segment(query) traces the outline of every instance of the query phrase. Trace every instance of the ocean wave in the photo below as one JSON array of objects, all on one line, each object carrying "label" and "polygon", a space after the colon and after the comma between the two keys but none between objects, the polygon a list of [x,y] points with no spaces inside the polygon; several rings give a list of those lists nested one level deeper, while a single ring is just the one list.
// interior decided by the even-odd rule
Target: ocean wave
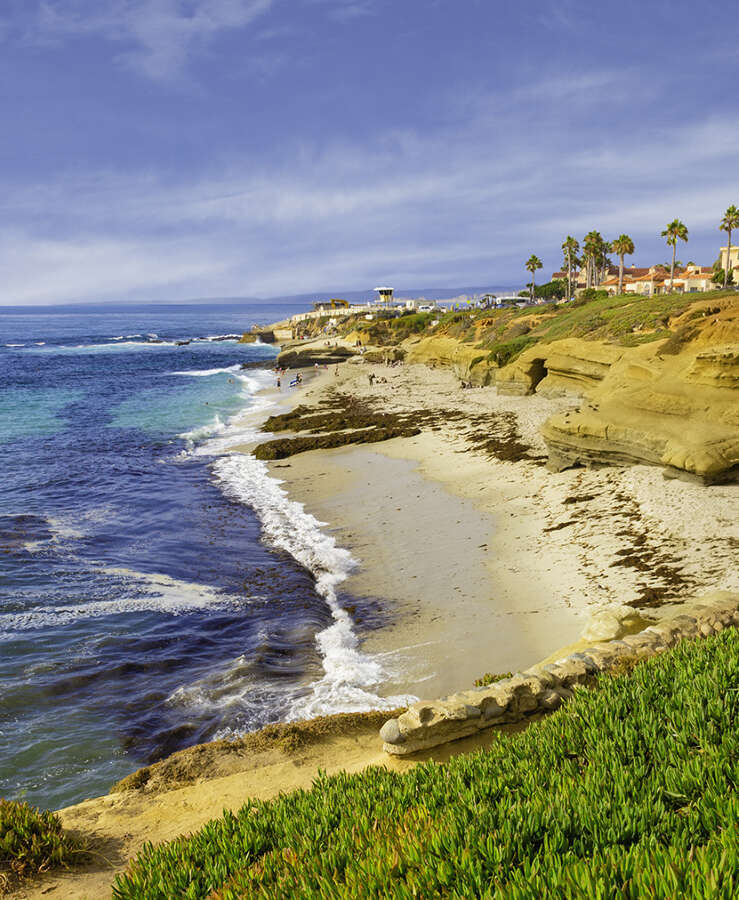
[{"label": "ocean wave", "polygon": [[212,335],[193,338],[193,341],[200,342],[239,341],[243,335],[239,334],[225,334],[223,335]]},{"label": "ocean wave", "polygon": [[25,344],[19,343],[7,343],[6,342],[5,347],[12,348],[20,348],[25,346]]},{"label": "ocean wave", "polygon": [[192,451],[196,444],[216,435],[224,432],[227,427],[227,423],[222,422],[217,414],[213,421],[186,432],[181,433],[177,436],[186,441],[187,451]]},{"label": "ocean wave", "polygon": [[174,616],[200,610],[241,606],[250,600],[224,593],[206,585],[182,581],[163,574],[148,574],[124,568],[102,568],[100,573],[123,579],[125,587],[133,589],[131,595],[112,600],[106,600],[29,610],[4,614],[0,614],[0,631],[6,635],[10,633],[71,625],[79,621],[118,615],[143,612],[158,612]]},{"label": "ocean wave", "polygon": [[216,460],[211,469],[225,494],[253,508],[260,520],[264,536],[271,545],[287,552],[314,576],[316,592],[325,600],[334,622],[315,636],[324,672],[323,677],[314,682],[308,695],[295,701],[289,713],[288,720],[298,720],[343,711],[359,711],[374,708],[393,708],[413,702],[416,698],[405,696],[380,697],[376,690],[388,676],[378,659],[361,652],[350,615],[339,603],[337,590],[358,564],[350,552],[338,546],[334,538],[324,533],[318,520],[304,510],[303,505],[290,499],[280,482],[270,476],[266,464],[250,456],[236,454]]},{"label": "ocean wave", "polygon": [[191,370],[175,371],[167,374],[180,376],[203,377],[208,377],[219,374],[233,374],[241,372],[241,364],[236,364],[231,366],[204,370]]},{"label": "ocean wave", "polygon": [[56,346],[48,349],[58,352],[71,352],[88,351],[107,352],[130,348],[151,348],[155,349],[172,347],[177,345],[174,341],[152,340],[147,341],[143,340],[138,341],[134,340],[115,340],[115,342],[103,343],[82,344],[67,346]]},{"label": "ocean wave", "polygon": [[208,370],[195,370],[176,372],[169,374],[196,377],[207,377],[212,375],[227,374],[240,384],[241,389],[240,393],[245,402],[244,407],[224,421],[218,414],[211,421],[179,434],[178,437],[186,441],[186,446],[178,458],[183,459],[193,456],[218,456],[230,452],[234,447],[258,440],[261,435],[259,424],[263,420],[265,412],[274,405],[274,401],[264,396],[259,396],[259,392],[272,381],[272,376],[265,372],[245,374],[238,364],[227,368]]}]

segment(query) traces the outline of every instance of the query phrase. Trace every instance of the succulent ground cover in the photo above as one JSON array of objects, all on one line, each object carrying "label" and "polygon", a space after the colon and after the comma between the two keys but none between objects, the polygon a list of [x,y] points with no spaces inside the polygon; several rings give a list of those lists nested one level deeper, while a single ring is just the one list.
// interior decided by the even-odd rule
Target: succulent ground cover
[{"label": "succulent ground cover", "polygon": [[618,677],[603,676],[593,691],[580,691],[568,705],[520,735],[500,739],[489,749],[441,764],[425,763],[402,775],[378,767],[357,775],[320,776],[310,791],[298,791],[267,802],[249,802],[240,811],[209,823],[198,833],[156,848],[147,846],[113,888],[117,900],[169,898],[344,898],[385,897],[616,898],[733,897],[739,895],[739,728],[739,633],[732,628],[704,641],[686,642]]},{"label": "succulent ground cover", "polygon": [[78,842],[63,830],[59,818],[52,812],[39,810],[26,803],[0,799],[0,895],[6,886],[15,880],[80,861],[85,854]]}]

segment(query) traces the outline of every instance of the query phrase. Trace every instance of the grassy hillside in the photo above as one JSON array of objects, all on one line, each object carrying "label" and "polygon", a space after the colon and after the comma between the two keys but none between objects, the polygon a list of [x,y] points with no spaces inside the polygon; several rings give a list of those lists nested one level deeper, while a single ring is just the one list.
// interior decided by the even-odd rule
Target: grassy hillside
[{"label": "grassy hillside", "polygon": [[116,883],[113,895],[121,900],[168,898],[342,898],[387,897],[615,898],[734,897],[739,893],[739,728],[739,632],[729,628],[716,637],[694,643],[685,642],[672,651],[638,666],[630,676],[604,677],[593,692],[580,692],[569,705],[523,734],[497,741],[490,750],[456,758],[444,765],[426,763],[402,775],[377,768],[362,774],[318,778],[311,791],[299,791],[268,802],[254,802],[205,826],[199,833],[157,848],[148,847]]},{"label": "grassy hillside", "polygon": [[739,295],[731,291],[717,291],[704,294],[672,294],[648,298],[625,295],[559,305],[554,304],[518,309],[455,311],[440,315],[431,313],[417,314],[412,313],[396,318],[379,318],[367,323],[364,318],[347,320],[343,328],[365,334],[368,341],[381,346],[394,344],[414,335],[423,336],[434,335],[451,337],[479,348],[491,361],[501,366],[511,361],[526,347],[539,342],[547,343],[569,337],[607,341],[627,346],[668,338],[677,332],[674,322],[692,306],[698,304],[695,317],[704,317],[705,301],[717,302],[717,309],[729,303],[739,303]]}]

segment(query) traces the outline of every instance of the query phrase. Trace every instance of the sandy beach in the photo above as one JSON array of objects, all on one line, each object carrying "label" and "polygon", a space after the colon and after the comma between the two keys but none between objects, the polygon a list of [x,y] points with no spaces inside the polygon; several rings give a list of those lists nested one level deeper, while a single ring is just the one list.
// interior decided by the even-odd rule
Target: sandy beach
[{"label": "sandy beach", "polygon": [[[439,413],[414,436],[332,450],[310,450],[270,464],[271,474],[357,559],[357,569],[340,590],[361,641],[361,650],[380,660],[386,678],[377,690],[384,695],[406,693],[429,699],[468,688],[479,675],[524,669],[546,658],[557,658],[600,637],[599,610],[621,608],[632,616],[635,631],[646,619],[674,615],[677,607],[707,592],[739,590],[739,573],[734,563],[739,540],[735,485],[711,486],[665,479],[660,468],[643,466],[574,469],[555,474],[547,471],[539,426],[552,413],[578,401],[499,396],[494,388],[462,389],[451,371],[411,365],[393,368],[358,361],[307,376],[302,388],[279,393],[278,413],[300,404],[311,408],[340,396],[354,398],[375,410]],[[308,788],[318,771],[359,771],[373,764],[400,770],[429,758],[439,761],[481,747],[526,724],[489,730],[404,759],[383,754],[376,726],[360,720],[338,729],[335,716],[326,734],[295,750],[267,740],[262,749],[227,752],[206,743],[164,762],[163,776],[140,790],[129,790],[80,803],[60,812],[63,824],[93,840],[94,859],[78,873],[48,875],[21,887],[13,896],[80,898],[106,896],[113,878],[147,840],[155,843],[197,828],[224,809],[236,810],[250,797],[267,799],[286,789]],[[517,442],[525,459],[499,459],[507,440]],[[486,445],[480,440],[481,422],[500,438]]]},{"label": "sandy beach", "polygon": [[[674,605],[705,590],[737,590],[739,575],[731,561],[739,534],[735,513],[736,486],[710,486],[667,480],[656,467],[574,469],[555,474],[547,471],[542,459],[502,460],[476,447],[464,422],[456,420],[424,430],[418,436],[332,450],[308,451],[270,465],[272,473],[359,561],[358,571],[343,585],[349,594],[377,603],[382,611],[374,627],[362,630],[363,650],[380,658],[388,678],[380,693],[436,697],[470,686],[480,674],[521,670],[576,643],[596,611],[615,605],[632,604],[634,615],[652,618],[674,612]],[[450,371],[419,366],[390,367],[354,362],[320,375],[300,392],[299,403],[312,406],[337,393],[355,397],[384,412],[459,411],[470,417],[504,416],[533,456],[545,456],[539,426],[549,416],[578,400],[499,396],[494,388],[464,389]],[[369,384],[369,373],[381,381]]]}]

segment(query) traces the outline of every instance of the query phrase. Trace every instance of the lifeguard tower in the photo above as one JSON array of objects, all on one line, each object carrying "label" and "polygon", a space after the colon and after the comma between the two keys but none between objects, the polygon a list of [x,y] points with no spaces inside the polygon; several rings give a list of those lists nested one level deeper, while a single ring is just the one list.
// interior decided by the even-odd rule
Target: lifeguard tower
[{"label": "lifeguard tower", "polygon": [[393,297],[393,289],[389,287],[377,287],[373,290],[378,294],[378,301],[386,306],[392,305]]}]

